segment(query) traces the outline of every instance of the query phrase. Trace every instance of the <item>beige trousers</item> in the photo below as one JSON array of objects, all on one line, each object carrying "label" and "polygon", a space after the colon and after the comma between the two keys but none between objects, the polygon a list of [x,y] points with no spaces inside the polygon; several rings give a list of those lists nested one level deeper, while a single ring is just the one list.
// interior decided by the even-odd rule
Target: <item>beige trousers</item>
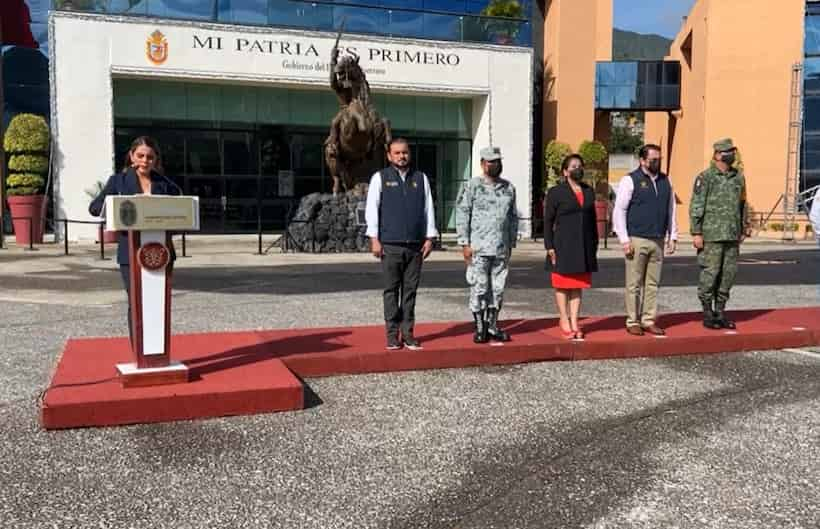
[{"label": "beige trousers", "polygon": [[625,303],[627,316],[626,323],[627,327],[638,325],[645,327],[655,324],[657,315],[657,298],[664,253],[664,241],[660,239],[648,239],[636,237],[631,237],[631,242],[634,249],[633,255],[625,259],[626,264],[625,271],[626,280]]}]

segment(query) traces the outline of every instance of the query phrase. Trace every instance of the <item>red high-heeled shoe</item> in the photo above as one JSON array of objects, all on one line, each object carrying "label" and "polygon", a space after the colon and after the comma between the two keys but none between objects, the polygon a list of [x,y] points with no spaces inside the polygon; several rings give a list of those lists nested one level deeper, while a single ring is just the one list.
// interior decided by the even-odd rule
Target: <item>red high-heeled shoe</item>
[{"label": "red high-heeled shoe", "polygon": [[574,331],[570,329],[571,330],[565,331],[562,327],[561,329],[560,324],[558,330],[559,330],[563,338],[567,340],[571,340],[575,338],[575,333]]}]

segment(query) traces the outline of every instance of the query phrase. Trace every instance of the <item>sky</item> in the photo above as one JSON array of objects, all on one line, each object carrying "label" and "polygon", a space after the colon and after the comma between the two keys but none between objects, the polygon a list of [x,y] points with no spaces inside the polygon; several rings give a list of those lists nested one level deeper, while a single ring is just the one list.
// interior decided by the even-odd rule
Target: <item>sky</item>
[{"label": "sky", "polygon": [[682,17],[687,15],[696,0],[613,0],[614,18],[614,27],[625,30],[648,34],[657,34],[671,39],[675,37],[682,24]]}]

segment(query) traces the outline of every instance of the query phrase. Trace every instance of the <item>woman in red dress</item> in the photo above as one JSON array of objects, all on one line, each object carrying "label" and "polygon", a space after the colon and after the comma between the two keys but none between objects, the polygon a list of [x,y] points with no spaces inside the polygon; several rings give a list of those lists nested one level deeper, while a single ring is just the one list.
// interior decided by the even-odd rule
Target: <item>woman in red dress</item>
[{"label": "woman in red dress", "polygon": [[563,181],[548,191],[544,209],[544,242],[547,253],[547,267],[552,271],[551,280],[560,317],[560,327],[563,336],[568,339],[583,339],[584,335],[578,324],[583,289],[591,287],[591,273],[597,271],[597,251],[598,241],[593,189],[582,181],[584,174],[584,162],[581,156],[574,154],[565,158],[562,163]]}]

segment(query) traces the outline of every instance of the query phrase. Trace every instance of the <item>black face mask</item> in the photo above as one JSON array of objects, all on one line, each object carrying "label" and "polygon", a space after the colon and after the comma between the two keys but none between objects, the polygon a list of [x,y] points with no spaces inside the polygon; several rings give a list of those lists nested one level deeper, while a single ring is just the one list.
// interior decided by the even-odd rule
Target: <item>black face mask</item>
[{"label": "black face mask", "polygon": [[584,169],[582,168],[577,168],[572,170],[571,169],[570,174],[571,178],[577,182],[580,182],[584,177]]},{"label": "black face mask", "polygon": [[503,167],[500,161],[499,162],[488,164],[487,171],[488,176],[494,178],[498,178],[502,171]]},{"label": "black face mask", "polygon": [[660,160],[651,160],[648,164],[648,169],[650,173],[655,174],[655,175],[659,173],[660,169]]},{"label": "black face mask", "polygon": [[723,154],[722,155],[722,161],[728,165],[731,166],[735,163],[736,159],[736,157],[734,153],[725,153]]}]

